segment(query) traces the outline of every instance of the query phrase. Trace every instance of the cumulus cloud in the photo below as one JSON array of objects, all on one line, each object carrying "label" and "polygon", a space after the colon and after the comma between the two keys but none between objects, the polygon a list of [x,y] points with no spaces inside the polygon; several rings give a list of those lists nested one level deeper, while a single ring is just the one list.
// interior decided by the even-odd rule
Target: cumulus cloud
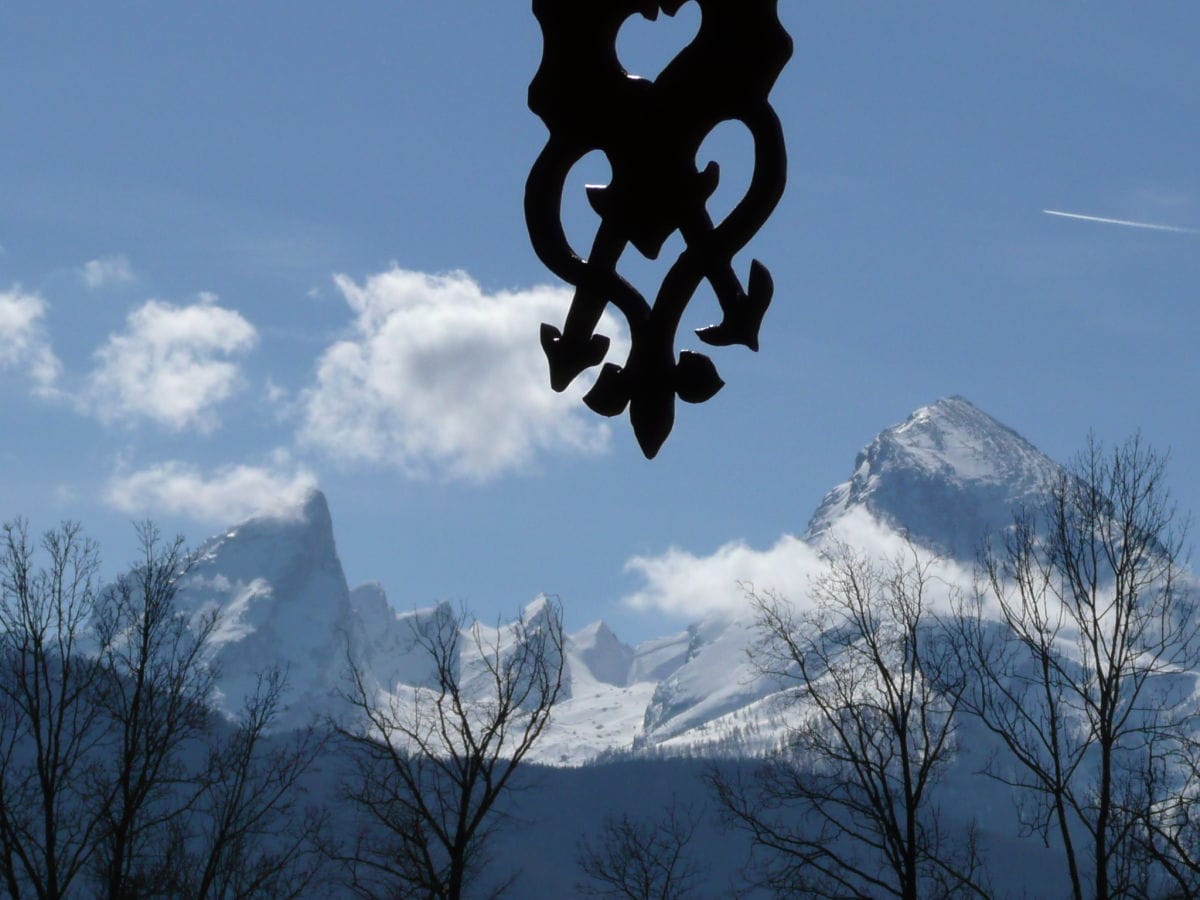
[{"label": "cumulus cloud", "polygon": [[135,281],[136,277],[127,257],[123,255],[114,255],[91,260],[83,265],[81,269],[81,276],[86,286],[93,290],[115,284],[126,284]]},{"label": "cumulus cloud", "polygon": [[[608,428],[580,406],[581,386],[558,395],[549,388],[545,361],[537,339],[540,322],[561,322],[569,301],[569,292],[551,287],[487,294],[464,272],[435,276],[395,268],[358,283],[339,275],[334,282],[356,315],[350,335],[327,349],[318,362],[315,384],[302,395],[303,417],[299,438],[337,459],[390,465],[413,477],[438,476],[480,481],[526,466],[543,451],[597,452],[607,446]],[[609,336],[619,334],[615,321],[606,317],[600,329]]]},{"label": "cumulus cloud", "polygon": [[277,452],[267,465],[228,465],[206,473],[194,466],[178,461],[163,462],[141,470],[117,475],[110,479],[105,490],[105,501],[122,512],[139,515],[178,515],[208,523],[227,524],[257,515],[286,516],[297,512],[317,483],[314,473],[303,465],[295,464],[285,452]]},{"label": "cumulus cloud", "polygon": [[740,541],[728,542],[709,556],[700,556],[674,547],[659,556],[636,556],[626,563],[626,571],[636,573],[644,583],[640,589],[624,599],[627,604],[637,609],[652,610],[698,618],[715,613],[729,612],[744,608],[745,599],[741,584],[750,583],[763,588],[772,588],[787,592],[805,590],[810,578],[821,566],[819,552],[793,535],[784,535],[769,549],[757,550]]},{"label": "cumulus cloud", "polygon": [[0,291],[0,370],[15,370],[25,374],[32,382],[38,394],[53,394],[62,370],[62,365],[52,350],[44,324],[47,305],[38,295],[24,292],[15,286],[7,291]]},{"label": "cumulus cloud", "polygon": [[248,352],[258,340],[255,328],[237,312],[217,306],[215,296],[203,294],[198,302],[179,307],[152,299],[128,315],[125,331],[110,336],[106,344],[94,353],[97,363],[81,402],[103,421],[149,419],[171,430],[180,431],[191,428],[209,432],[219,423],[214,408],[233,394],[241,383],[239,366],[232,358]]},{"label": "cumulus cloud", "polygon": [[[634,609],[658,611],[692,618],[738,612],[746,608],[745,584],[759,589],[777,591],[803,607],[813,580],[827,569],[821,548],[839,541],[876,560],[889,560],[910,552],[904,536],[875,519],[864,510],[855,509],[842,516],[816,547],[792,535],[783,535],[772,547],[759,551],[740,541],[727,543],[707,557],[675,548],[657,556],[637,556],[626,562],[626,570],[640,576],[642,586],[623,600]],[[936,562],[931,573],[936,576],[930,598],[935,605],[944,604],[954,589],[965,589],[973,583],[971,570],[947,559]],[[921,551],[923,558],[929,558],[929,552]]]}]

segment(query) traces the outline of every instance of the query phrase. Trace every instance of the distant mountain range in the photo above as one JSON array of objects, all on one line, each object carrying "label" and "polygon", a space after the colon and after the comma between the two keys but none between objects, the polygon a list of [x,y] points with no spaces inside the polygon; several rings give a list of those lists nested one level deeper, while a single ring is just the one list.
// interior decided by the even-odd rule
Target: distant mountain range
[{"label": "distant mountain range", "polygon": [[[186,610],[220,609],[220,624],[210,652],[220,674],[218,702],[230,713],[237,709],[264,667],[274,664],[287,668],[292,692],[290,718],[296,723],[316,713],[335,712],[349,649],[375,689],[387,693],[422,680],[429,664],[412,646],[412,622],[432,610],[395,610],[377,583],[349,589],[336,549],[326,497],[316,490],[287,515],[251,519],[207,540],[179,598]],[[744,653],[754,632],[749,616],[721,615],[698,621],[682,632],[629,647],[599,620],[568,636],[566,685],[550,727],[537,746],[534,758],[550,765],[580,765],[605,754],[684,754],[720,748],[739,754],[763,751],[776,743],[783,730],[769,703],[778,686],[758,676]],[[1059,467],[1022,437],[960,397],[950,397],[915,411],[905,422],[885,429],[859,453],[849,480],[831,489],[811,518],[802,542],[817,549],[835,539],[850,539],[864,520],[885,534],[902,535],[931,552],[969,564],[983,535],[1010,522],[1015,509],[1036,499]],[[541,601],[535,599],[524,615],[537,615]],[[803,590],[803,586],[777,585],[783,591]]]}]

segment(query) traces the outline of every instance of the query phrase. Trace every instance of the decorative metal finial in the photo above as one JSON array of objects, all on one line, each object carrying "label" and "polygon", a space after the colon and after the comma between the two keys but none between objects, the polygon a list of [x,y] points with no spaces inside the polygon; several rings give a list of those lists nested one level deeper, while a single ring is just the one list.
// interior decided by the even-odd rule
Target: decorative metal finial
[{"label": "decorative metal finial", "polygon": [[[714,346],[740,344],[757,351],[759,327],[774,290],[767,268],[754,260],[744,289],[731,263],[769,217],[783,193],[786,177],[786,151],[780,123],[767,97],[792,52],[792,41],[778,19],[777,0],[533,0],[533,11],[543,31],[544,56],[529,89],[529,106],[548,126],[550,138],[532,168],[526,187],[525,212],[533,247],[546,267],[576,288],[563,328],[543,323],[541,337],[554,390],[563,391],[581,372],[604,361],[610,339],[594,331],[609,302],[627,319],[633,346],[623,366],[606,362],[583,401],[598,414],[616,417],[628,407],[633,430],[645,455],[653,459],[673,427],[675,396],[695,404],[711,398],[724,384],[708,356],[685,349],[675,356],[675,334],[688,301],[706,278],[721,304],[722,322],[696,331],[700,339]],[[697,2],[703,14],[698,34],[653,81],[629,75],[617,59],[616,40],[623,23],[636,13],[655,21],[660,11],[671,17],[687,2]],[[742,121],[754,139],[755,157],[752,181],[745,195],[725,219],[715,226],[705,207],[719,180],[719,166],[711,161],[700,171],[695,160],[703,141],[721,122]],[[601,220],[589,257],[582,260],[568,243],[560,217],[566,178],[577,161],[596,149],[605,153],[613,173],[609,186],[588,186],[587,197]],[[628,244],[652,260],[676,230],[687,245],[666,275],[652,304],[617,272],[617,265]]]}]

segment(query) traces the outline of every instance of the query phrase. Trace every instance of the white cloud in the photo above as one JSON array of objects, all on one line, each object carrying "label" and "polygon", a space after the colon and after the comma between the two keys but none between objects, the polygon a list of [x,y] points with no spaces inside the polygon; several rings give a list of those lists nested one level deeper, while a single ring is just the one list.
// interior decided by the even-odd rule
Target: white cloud
[{"label": "white cloud", "polygon": [[36,392],[43,395],[55,394],[55,385],[62,372],[61,363],[53,352],[44,325],[46,303],[37,295],[23,292],[19,287],[15,286],[6,292],[0,292],[0,370],[14,369],[22,372],[32,381]]},{"label": "white cloud", "polygon": [[227,524],[261,514],[283,516],[297,512],[317,483],[314,473],[304,466],[294,463],[285,452],[277,452],[266,466],[230,465],[205,473],[191,465],[177,461],[164,462],[139,471],[113,476],[106,486],[105,499],[112,507],[127,513],[141,515],[178,515],[208,523]]},{"label": "white cloud", "polygon": [[[543,287],[488,295],[464,272],[435,276],[394,268],[358,284],[341,275],[334,282],[356,314],[352,335],[328,348],[318,362],[315,385],[304,393],[301,438],[339,460],[389,464],[414,477],[441,476],[482,481],[528,465],[542,451],[598,452],[607,445],[608,428],[580,404],[581,385],[557,395],[549,387],[546,363],[537,338],[540,322],[561,323],[571,295],[559,288]],[[610,335],[618,334],[616,322],[606,316],[600,331]]]},{"label": "white cloud", "polygon": [[288,405],[290,401],[290,392],[284,387],[278,384],[273,379],[268,378],[265,386],[264,393],[266,401],[270,406],[278,409],[282,409]]},{"label": "white cloud", "polygon": [[81,276],[86,286],[93,290],[113,284],[126,284],[135,281],[136,277],[127,257],[123,255],[113,255],[92,260],[82,265]]},{"label": "white cloud", "polygon": [[[714,613],[733,613],[746,608],[746,595],[742,585],[752,585],[755,589],[776,591],[803,606],[813,579],[827,569],[820,548],[791,535],[783,535],[772,547],[759,551],[740,541],[729,542],[707,557],[674,548],[659,556],[638,556],[627,561],[625,569],[640,576],[644,586],[624,598],[624,602],[635,609],[654,610],[695,619]],[[879,522],[863,509],[853,509],[839,519],[831,531],[822,536],[823,542],[843,542],[875,560],[894,559],[909,552],[904,536]],[[931,602],[944,606],[952,589],[968,589],[972,583],[972,570],[952,561],[940,560],[932,568]]]},{"label": "white cloud", "polygon": [[216,305],[214,296],[205,294],[197,303],[178,307],[152,299],[127,316],[125,332],[109,336],[108,342],[96,352],[97,365],[81,403],[103,421],[148,419],[175,431],[191,428],[207,431],[218,425],[214,407],[232,395],[241,383],[239,365],[229,358],[246,352],[254,346],[258,336],[253,326],[237,312]]},{"label": "white cloud", "polygon": [[660,556],[636,556],[626,563],[626,571],[637,573],[645,583],[641,589],[625,598],[625,602],[636,609],[653,610],[696,618],[745,608],[745,599],[741,584],[750,583],[765,589],[777,589],[784,593],[798,593],[807,589],[809,578],[821,569],[820,555],[815,549],[794,536],[784,535],[769,549],[757,550],[740,541],[729,542],[709,556],[698,556],[674,547]]}]

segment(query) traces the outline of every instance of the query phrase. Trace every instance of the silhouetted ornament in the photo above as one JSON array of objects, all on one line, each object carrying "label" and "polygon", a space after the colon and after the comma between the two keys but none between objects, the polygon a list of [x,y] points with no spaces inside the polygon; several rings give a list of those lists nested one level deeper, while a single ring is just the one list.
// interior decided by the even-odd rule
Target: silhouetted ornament
[{"label": "silhouetted ornament", "polygon": [[[615,417],[628,408],[635,435],[645,455],[653,459],[673,427],[675,397],[694,404],[712,398],[724,384],[708,356],[685,350],[675,357],[675,335],[686,306],[705,279],[710,283],[721,306],[721,323],[697,330],[700,340],[715,346],[742,345],[757,351],[759,327],[774,291],[767,267],[754,260],[744,288],[732,263],[770,215],[784,192],[787,153],[779,120],[768,101],[769,93],[792,52],[792,42],[779,20],[776,0],[533,0],[533,11],[543,31],[544,56],[529,89],[529,106],[549,127],[549,140],[532,168],[526,187],[525,212],[532,245],[545,266],[576,288],[563,328],[544,323],[540,331],[553,389],[562,392],[582,371],[603,363],[611,341],[595,331],[610,302],[627,320],[632,344],[624,366],[606,362],[584,400],[598,414]],[[624,21],[637,14],[654,21],[660,12],[673,16],[687,1],[699,4],[702,19],[697,35],[652,81],[628,75],[618,60],[615,41]],[[699,170],[696,158],[705,137],[726,120],[742,122],[752,135],[755,154],[753,175],[747,192],[725,219],[715,226],[705,206],[721,177],[715,161]],[[578,161],[596,149],[606,155],[613,175],[608,186],[587,186],[587,198],[601,220],[588,259],[581,259],[568,243],[560,216],[566,177]],[[667,273],[652,304],[616,270],[629,244],[647,258],[656,259],[667,239],[678,230],[686,246]]]}]

